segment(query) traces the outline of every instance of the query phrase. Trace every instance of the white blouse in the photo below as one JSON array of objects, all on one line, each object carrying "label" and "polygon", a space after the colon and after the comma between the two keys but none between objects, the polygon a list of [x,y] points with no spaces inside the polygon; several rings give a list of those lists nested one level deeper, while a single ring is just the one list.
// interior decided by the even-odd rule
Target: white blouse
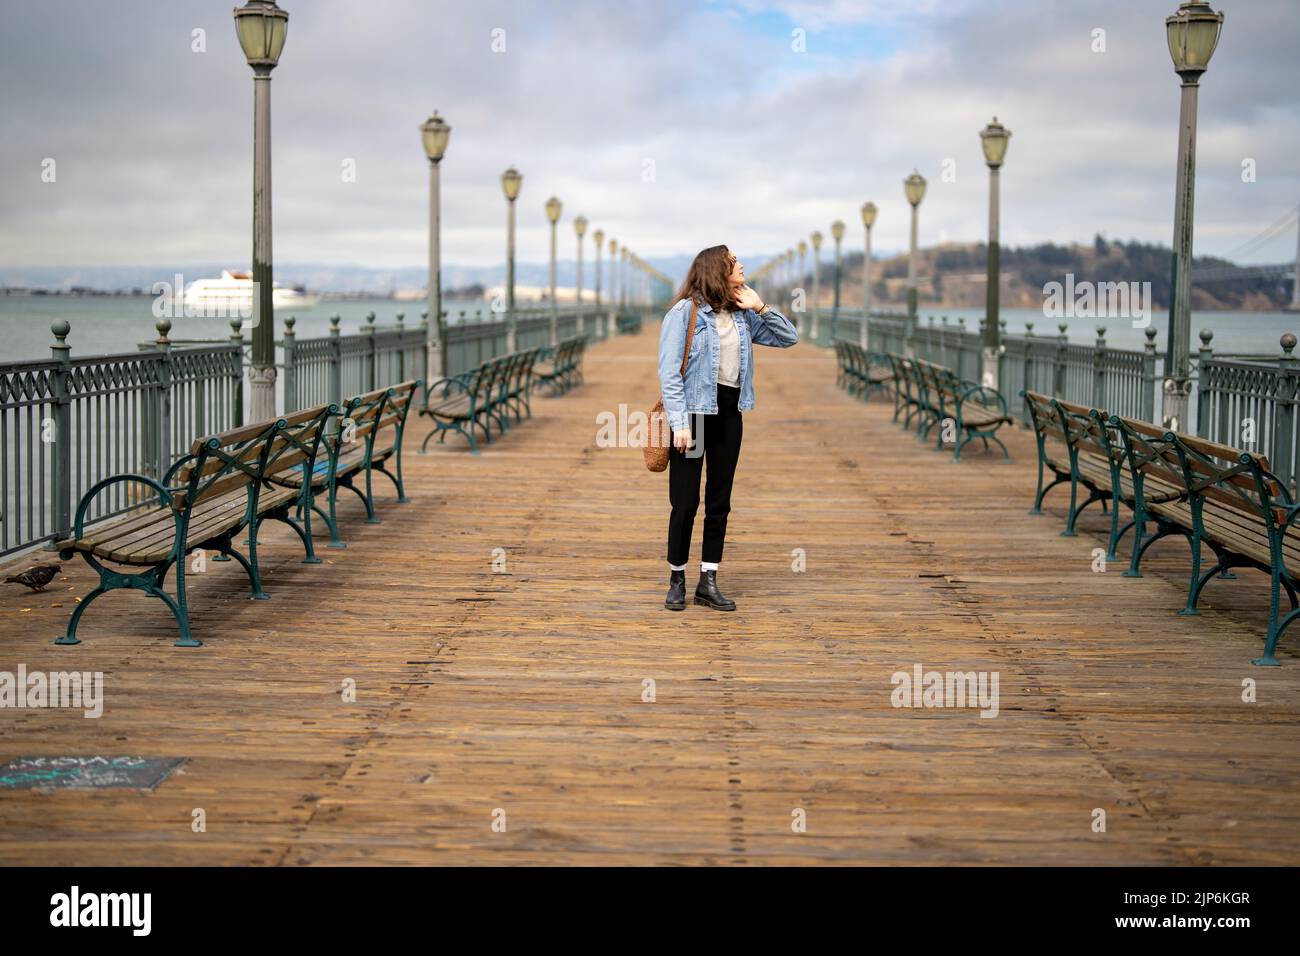
[{"label": "white blouse", "polygon": [[739,335],[735,322],[735,313],[730,311],[715,312],[715,320],[719,341],[719,357],[718,384],[739,387],[740,369],[740,346]]}]

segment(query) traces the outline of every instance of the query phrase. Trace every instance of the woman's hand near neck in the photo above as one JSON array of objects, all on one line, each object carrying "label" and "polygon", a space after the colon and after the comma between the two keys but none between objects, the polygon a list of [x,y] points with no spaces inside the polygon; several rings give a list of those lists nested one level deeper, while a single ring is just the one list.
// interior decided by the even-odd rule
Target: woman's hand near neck
[{"label": "woman's hand near neck", "polygon": [[754,290],[746,284],[741,283],[734,291],[736,305],[739,309],[746,310],[761,311],[765,306],[762,300]]}]

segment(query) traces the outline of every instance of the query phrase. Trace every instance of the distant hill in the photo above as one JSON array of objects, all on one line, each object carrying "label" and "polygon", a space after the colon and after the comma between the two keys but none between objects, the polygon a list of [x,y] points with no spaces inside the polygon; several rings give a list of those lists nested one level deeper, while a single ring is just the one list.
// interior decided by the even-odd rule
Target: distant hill
[{"label": "distant hill", "polygon": [[[1009,308],[1037,308],[1043,305],[1045,284],[1064,281],[1067,273],[1073,273],[1076,282],[1150,282],[1154,308],[1167,309],[1170,298],[1171,248],[1165,245],[1111,240],[1098,236],[1091,245],[1058,245],[1050,243],[1001,250],[1001,306]],[[926,307],[977,307],[985,305],[987,249],[986,243],[949,244],[918,250],[918,298]],[[1270,311],[1284,308],[1290,301],[1290,287],[1268,277],[1220,280],[1205,286],[1193,285],[1193,309],[1209,311]],[[875,262],[873,272],[873,304],[902,307],[906,301],[907,254],[903,253]],[[862,253],[845,256],[841,299],[861,303]],[[821,295],[824,306],[833,302],[833,269],[822,256]],[[1195,269],[1238,268],[1234,263],[1214,257],[1195,257]]]}]

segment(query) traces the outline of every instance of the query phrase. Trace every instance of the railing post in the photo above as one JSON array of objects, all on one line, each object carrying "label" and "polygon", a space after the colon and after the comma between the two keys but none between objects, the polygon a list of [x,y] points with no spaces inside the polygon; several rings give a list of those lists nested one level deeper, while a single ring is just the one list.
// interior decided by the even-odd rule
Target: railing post
[{"label": "railing post", "polygon": [[397,312],[396,319],[399,335],[398,339],[399,343],[398,356],[398,373],[396,382],[387,382],[383,384],[386,386],[400,383],[406,380],[405,345],[405,339],[404,312]]},{"label": "railing post", "polygon": [[[956,350],[957,354],[956,371],[959,377],[962,377],[963,362],[965,361],[966,345],[966,322],[965,317],[959,317],[957,321],[958,329],[958,333]],[[978,373],[971,378],[976,382],[980,379]]]},{"label": "railing post", "polygon": [[53,476],[52,494],[54,537],[51,543],[71,536],[72,511],[72,484],[71,451],[73,440],[71,421],[70,347],[66,341],[71,325],[65,320],[55,320],[50,329],[56,340],[51,346],[52,356],[59,366],[51,375],[51,398],[53,426]]},{"label": "railing post", "polygon": [[242,427],[244,423],[243,412],[243,384],[247,377],[243,365],[243,351],[244,341],[241,317],[236,317],[229,320],[232,331],[230,338],[230,344],[235,347],[236,351],[233,369],[232,395],[233,399],[232,418],[232,428]]},{"label": "railing post", "polygon": [[[432,381],[429,376],[428,359],[428,350],[424,348],[421,366],[423,372],[422,379],[427,387]],[[427,341],[428,324],[429,314],[428,310],[422,310],[421,315],[420,333],[422,341]],[[440,339],[442,351],[446,348],[445,341]]]},{"label": "railing post", "polygon": [[340,325],[340,317],[337,313],[329,317],[331,343],[329,365],[329,389],[330,401],[342,407],[342,376],[341,372],[342,356]]},{"label": "railing post", "polygon": [[1158,331],[1153,327],[1148,327],[1145,331],[1146,342],[1144,348],[1142,379],[1141,412],[1143,421],[1155,423],[1155,396],[1154,392],[1156,380],[1156,359],[1155,338]]},{"label": "railing post", "polygon": [[285,329],[283,335],[283,343],[284,379],[283,383],[284,393],[284,409],[286,414],[299,410],[297,399],[296,339],[295,332],[296,317],[288,316],[284,321]]},{"label": "railing post", "polygon": [[1058,337],[1053,374],[1053,394],[1064,399],[1070,399],[1066,394],[1067,372],[1068,325],[1063,322],[1058,324]]},{"label": "railing post", "polygon": [[[447,320],[449,313],[445,310],[441,310],[437,320],[439,324],[439,341],[444,344],[440,358],[441,362],[440,368],[431,371],[431,382],[446,378],[449,373],[451,367],[449,363],[447,341],[448,343],[448,325]],[[463,309],[461,315],[461,324],[465,323]]]},{"label": "railing post", "polygon": [[1199,349],[1196,381],[1197,395],[1197,436],[1210,439],[1210,421],[1212,413],[1212,385],[1210,381],[1213,356],[1211,344],[1214,332],[1203,328],[1199,334],[1201,345]]},{"label": "railing post", "polygon": [[376,359],[374,335],[376,314],[372,311],[366,314],[366,324],[362,329],[366,337],[367,355],[366,367],[367,371],[367,379],[363,391],[368,392],[373,391],[376,387]]},{"label": "railing post", "polygon": [[161,319],[155,324],[160,336],[155,343],[155,349],[159,354],[159,371],[156,392],[156,471],[153,477],[160,481],[170,466],[171,456],[171,432],[172,418],[171,395],[172,366],[171,355],[171,344],[168,335],[173,323],[168,319]]},{"label": "railing post", "polygon": [[1023,362],[1024,368],[1023,372],[1022,387],[1028,390],[1038,391],[1038,385],[1033,376],[1033,322],[1026,322],[1025,337],[1025,352]]},{"label": "railing post", "polygon": [[1105,362],[1107,347],[1106,338],[1106,326],[1098,325],[1095,330],[1097,335],[1093,358],[1093,374],[1092,407],[1100,411],[1108,411],[1108,397],[1106,393],[1106,371]]},{"label": "railing post", "polygon": [[1292,459],[1295,445],[1296,409],[1296,357],[1292,354],[1297,344],[1297,337],[1289,332],[1282,335],[1280,341],[1283,353],[1278,362],[1279,367],[1273,438],[1274,447],[1269,459],[1272,470],[1292,492],[1295,486],[1295,473]]}]

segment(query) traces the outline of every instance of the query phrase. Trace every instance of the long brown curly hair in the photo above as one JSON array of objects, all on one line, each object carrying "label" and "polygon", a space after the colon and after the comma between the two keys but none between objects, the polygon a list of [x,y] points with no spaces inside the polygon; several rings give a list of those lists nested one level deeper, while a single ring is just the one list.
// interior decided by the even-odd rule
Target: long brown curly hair
[{"label": "long brown curly hair", "polygon": [[690,267],[684,281],[673,300],[690,299],[698,303],[707,303],[715,312],[736,309],[735,289],[729,281],[736,259],[725,244],[707,248],[698,253]]}]

